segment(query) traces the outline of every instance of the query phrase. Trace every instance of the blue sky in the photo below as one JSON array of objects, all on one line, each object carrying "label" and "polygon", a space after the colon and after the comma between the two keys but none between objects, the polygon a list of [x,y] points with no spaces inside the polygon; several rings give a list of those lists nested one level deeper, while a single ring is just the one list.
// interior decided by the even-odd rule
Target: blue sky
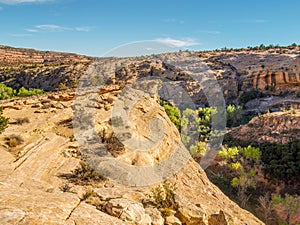
[{"label": "blue sky", "polygon": [[[300,0],[253,0],[249,1],[237,0],[187,0],[183,1],[155,0],[148,1],[140,0],[55,0],[0,0],[0,44],[18,47],[26,47],[44,50],[50,50],[70,52],[95,56],[101,56],[112,49],[127,43],[146,41],[163,45],[172,50],[180,49],[207,50],[225,47],[231,48],[252,46],[262,44],[273,44],[288,45],[295,42],[300,45],[300,19],[299,15],[300,7]],[[151,51],[150,47],[146,49]]]}]

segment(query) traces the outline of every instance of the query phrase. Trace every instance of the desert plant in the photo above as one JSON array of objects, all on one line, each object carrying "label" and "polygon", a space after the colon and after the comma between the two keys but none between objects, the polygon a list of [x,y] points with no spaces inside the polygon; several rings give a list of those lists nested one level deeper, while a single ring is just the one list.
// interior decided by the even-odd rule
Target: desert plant
[{"label": "desert plant", "polygon": [[79,168],[78,166],[73,172],[74,175],[81,180],[86,181],[102,181],[105,179],[100,175],[86,163],[84,162],[80,162]]},{"label": "desert plant", "polygon": [[71,186],[67,183],[66,183],[62,185],[58,188],[63,192],[73,192],[71,190],[72,186]]},{"label": "desert plant", "polygon": [[86,190],[88,191],[84,192],[80,198],[81,201],[84,201],[91,197],[95,197],[98,195],[92,190]]},{"label": "desert plant", "polygon": [[175,106],[173,106],[167,102],[163,101],[161,101],[161,104],[164,108],[171,121],[176,125],[177,129],[179,129],[180,131],[181,125],[181,114],[179,109]]},{"label": "desert plant", "polygon": [[268,192],[264,195],[259,197],[259,207],[258,207],[263,216],[264,220],[264,221],[267,225],[270,218],[272,213],[273,207],[271,199],[271,196],[269,192]]},{"label": "desert plant", "polygon": [[7,126],[8,122],[8,118],[2,116],[3,110],[1,106],[0,109],[0,134],[4,131]]},{"label": "desert plant", "polygon": [[162,184],[160,184],[155,187],[152,189],[151,190],[150,198],[151,198],[158,208],[167,209],[165,208],[172,209],[176,208],[176,205],[174,197],[175,195],[176,188],[176,184],[171,184],[170,182],[166,181]]},{"label": "desert plant", "polygon": [[275,207],[282,206],[285,210],[287,214],[286,222],[289,224],[291,224],[291,217],[297,212],[300,207],[300,201],[298,196],[294,196],[287,194],[286,193],[283,199],[280,195],[273,194],[275,195],[272,195],[272,203]]},{"label": "desert plant", "polygon": [[18,91],[13,89],[14,88],[9,87],[4,84],[0,84],[0,100],[16,97],[24,97],[29,96],[36,95],[44,93],[44,91],[40,89],[33,89],[35,88],[26,89],[25,87],[21,87]]},{"label": "desert plant", "polygon": [[28,117],[24,118],[17,118],[15,124],[22,125],[25,123],[29,123],[30,121]]},{"label": "desert plant", "polygon": [[23,143],[25,141],[18,135],[12,135],[10,136],[6,138],[5,137],[6,143],[9,147],[15,147]]}]

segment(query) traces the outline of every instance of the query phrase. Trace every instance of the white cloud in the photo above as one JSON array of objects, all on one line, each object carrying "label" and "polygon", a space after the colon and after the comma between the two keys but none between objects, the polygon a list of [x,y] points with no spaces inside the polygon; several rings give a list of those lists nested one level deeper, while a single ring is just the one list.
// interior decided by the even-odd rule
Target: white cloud
[{"label": "white cloud", "polygon": [[10,36],[15,37],[25,37],[32,36],[32,34],[10,34]]},{"label": "white cloud", "polygon": [[220,31],[208,30],[201,30],[197,32],[209,34],[215,35],[220,34],[222,33]]},{"label": "white cloud", "polygon": [[170,47],[187,47],[192,46],[199,45],[199,44],[196,40],[191,38],[187,38],[183,40],[174,39],[170,38],[159,38],[155,40],[156,42],[168,45]]},{"label": "white cloud", "polygon": [[52,24],[44,24],[40,25],[36,25],[33,29],[31,28],[26,29],[26,31],[30,33],[45,32],[57,32],[72,31],[85,32],[89,32],[92,28],[87,26],[81,27],[66,27],[58,25]]},{"label": "white cloud", "polygon": [[44,25],[40,25],[34,26],[38,29],[43,31],[56,32],[60,32],[70,30],[72,30],[72,28],[65,27],[57,25],[51,24],[46,24]]},{"label": "white cloud", "polygon": [[91,29],[91,27],[76,27],[75,30],[78,31],[89,32]]},{"label": "white cloud", "polygon": [[175,23],[184,24],[184,20],[180,20],[173,18],[169,18],[161,20],[165,23]]},{"label": "white cloud", "polygon": [[36,29],[26,29],[27,32],[34,33],[38,32],[38,30]]},{"label": "white cloud", "polygon": [[269,21],[270,20],[260,19],[250,19],[246,20],[242,20],[241,22],[248,23],[268,23]]},{"label": "white cloud", "polygon": [[0,3],[8,4],[12,4],[27,3],[36,3],[41,2],[39,3],[44,2],[51,1],[53,0],[0,0]]}]

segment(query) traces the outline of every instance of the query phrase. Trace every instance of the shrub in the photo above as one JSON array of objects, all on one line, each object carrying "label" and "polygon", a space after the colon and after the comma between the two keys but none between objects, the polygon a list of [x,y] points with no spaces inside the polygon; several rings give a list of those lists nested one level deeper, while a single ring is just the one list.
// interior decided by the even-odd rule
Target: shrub
[{"label": "shrub", "polygon": [[201,157],[206,151],[206,142],[201,142],[201,141],[196,144],[198,145],[191,145],[190,150],[191,155],[195,158],[197,157]]},{"label": "shrub", "polygon": [[298,198],[298,196],[294,196],[287,194],[286,193],[283,199],[280,195],[273,194],[275,195],[272,195],[272,204],[276,207],[280,206],[279,205],[284,208],[287,213],[287,216],[286,221],[288,224],[292,224],[291,221],[290,222],[292,216],[297,212],[300,207],[300,202]]},{"label": "shrub", "polygon": [[261,92],[257,90],[253,90],[251,91],[245,92],[240,95],[240,102],[244,104],[251,100],[265,96]]},{"label": "shrub", "polygon": [[75,175],[82,180],[91,181],[91,180],[96,181],[104,180],[103,179],[103,177],[102,177],[93,169],[86,163],[84,162],[80,162],[80,166],[73,171],[74,176]]},{"label": "shrub", "polygon": [[242,118],[243,120],[242,111],[242,107],[240,106],[230,105],[226,107],[227,121],[227,126],[230,127],[237,126],[241,124],[242,124]]},{"label": "shrub", "polygon": [[279,181],[284,181],[284,183],[289,184],[297,183],[300,169],[300,163],[299,165],[300,155],[300,140],[295,140],[284,145],[280,144],[272,143],[267,143],[267,142],[260,144],[260,148],[262,152],[262,161],[264,165],[264,172],[269,175],[271,179],[275,179]]},{"label": "shrub", "polygon": [[16,97],[24,97],[41,94],[45,92],[44,91],[40,89],[31,88],[29,89],[24,88],[26,87],[21,87],[18,91],[13,89],[14,88],[9,87],[4,84],[0,84],[0,100]]},{"label": "shrub", "polygon": [[0,84],[0,100],[11,98],[15,96],[16,95],[16,91],[9,87],[8,87],[4,84]]},{"label": "shrub", "polygon": [[28,117],[24,118],[20,118],[16,119],[16,122],[15,123],[19,125],[21,125],[25,123],[29,123],[30,121]]},{"label": "shrub", "polygon": [[172,105],[166,102],[161,102],[161,103],[170,119],[176,126],[178,130],[179,129],[180,131],[181,123],[181,115],[180,111],[176,106],[172,106]]},{"label": "shrub", "polygon": [[24,142],[22,138],[18,135],[12,135],[6,138],[6,144],[10,147],[15,147],[23,143]]},{"label": "shrub", "polygon": [[80,198],[81,201],[84,201],[91,197],[97,197],[97,194],[92,190],[87,190],[89,191],[84,192]]},{"label": "shrub", "polygon": [[18,92],[17,95],[17,96],[21,97],[25,97],[29,96],[36,95],[44,93],[44,91],[39,89],[35,89],[33,88],[27,89],[23,87],[21,87]]},{"label": "shrub", "polygon": [[174,199],[176,188],[176,184],[172,184],[167,181],[166,181],[162,184],[158,185],[154,188],[151,191],[150,198],[153,200],[157,207],[167,209],[165,208],[171,209],[175,209],[176,207],[175,199]]},{"label": "shrub", "polygon": [[8,122],[8,118],[3,117],[2,115],[3,111],[2,107],[0,107],[0,134],[4,131],[7,126]]}]

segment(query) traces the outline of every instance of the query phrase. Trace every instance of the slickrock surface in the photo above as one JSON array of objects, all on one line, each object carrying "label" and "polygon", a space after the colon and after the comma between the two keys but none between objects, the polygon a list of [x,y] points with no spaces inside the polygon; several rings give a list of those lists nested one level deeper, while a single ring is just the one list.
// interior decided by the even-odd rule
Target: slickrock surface
[{"label": "slickrock surface", "polygon": [[[238,224],[264,224],[251,214],[241,208],[227,197],[214,185],[209,181],[206,175],[196,162],[190,159],[184,167],[170,179],[170,183],[176,183],[176,188],[174,198],[177,208],[165,215],[152,203],[149,196],[153,187],[132,187],[123,185],[111,180],[99,179],[84,179],[85,175],[79,176],[80,172],[75,172],[81,160],[80,152],[74,139],[74,133],[72,127],[72,112],[71,107],[74,93],[70,92],[49,94],[28,98],[2,101],[0,105],[4,106],[4,116],[9,117],[11,122],[5,132],[1,134],[0,151],[0,224],[162,224]],[[132,112],[133,125],[137,115],[139,120],[135,125],[135,129],[143,131],[141,135],[148,136],[144,125],[148,124],[147,113],[158,112],[162,118],[167,118],[164,111],[154,99],[149,98],[147,102],[140,102]],[[99,96],[96,112],[96,125],[100,130],[106,124],[108,131],[110,127],[109,120],[118,91],[110,91]],[[23,143],[15,147],[9,147],[4,139],[12,135],[18,135],[23,139]],[[168,132],[177,134],[176,127],[167,121],[165,125]],[[130,165],[135,160],[135,164],[144,163],[138,159],[127,155],[127,161]],[[160,144],[154,152],[163,159],[166,152],[163,152]],[[21,124],[17,122],[19,118],[29,118],[30,122]],[[176,138],[176,135],[171,136],[165,135],[166,138]],[[163,140],[162,145],[171,140]],[[115,157],[122,157],[122,152]],[[147,116],[139,116],[142,112]]]}]

